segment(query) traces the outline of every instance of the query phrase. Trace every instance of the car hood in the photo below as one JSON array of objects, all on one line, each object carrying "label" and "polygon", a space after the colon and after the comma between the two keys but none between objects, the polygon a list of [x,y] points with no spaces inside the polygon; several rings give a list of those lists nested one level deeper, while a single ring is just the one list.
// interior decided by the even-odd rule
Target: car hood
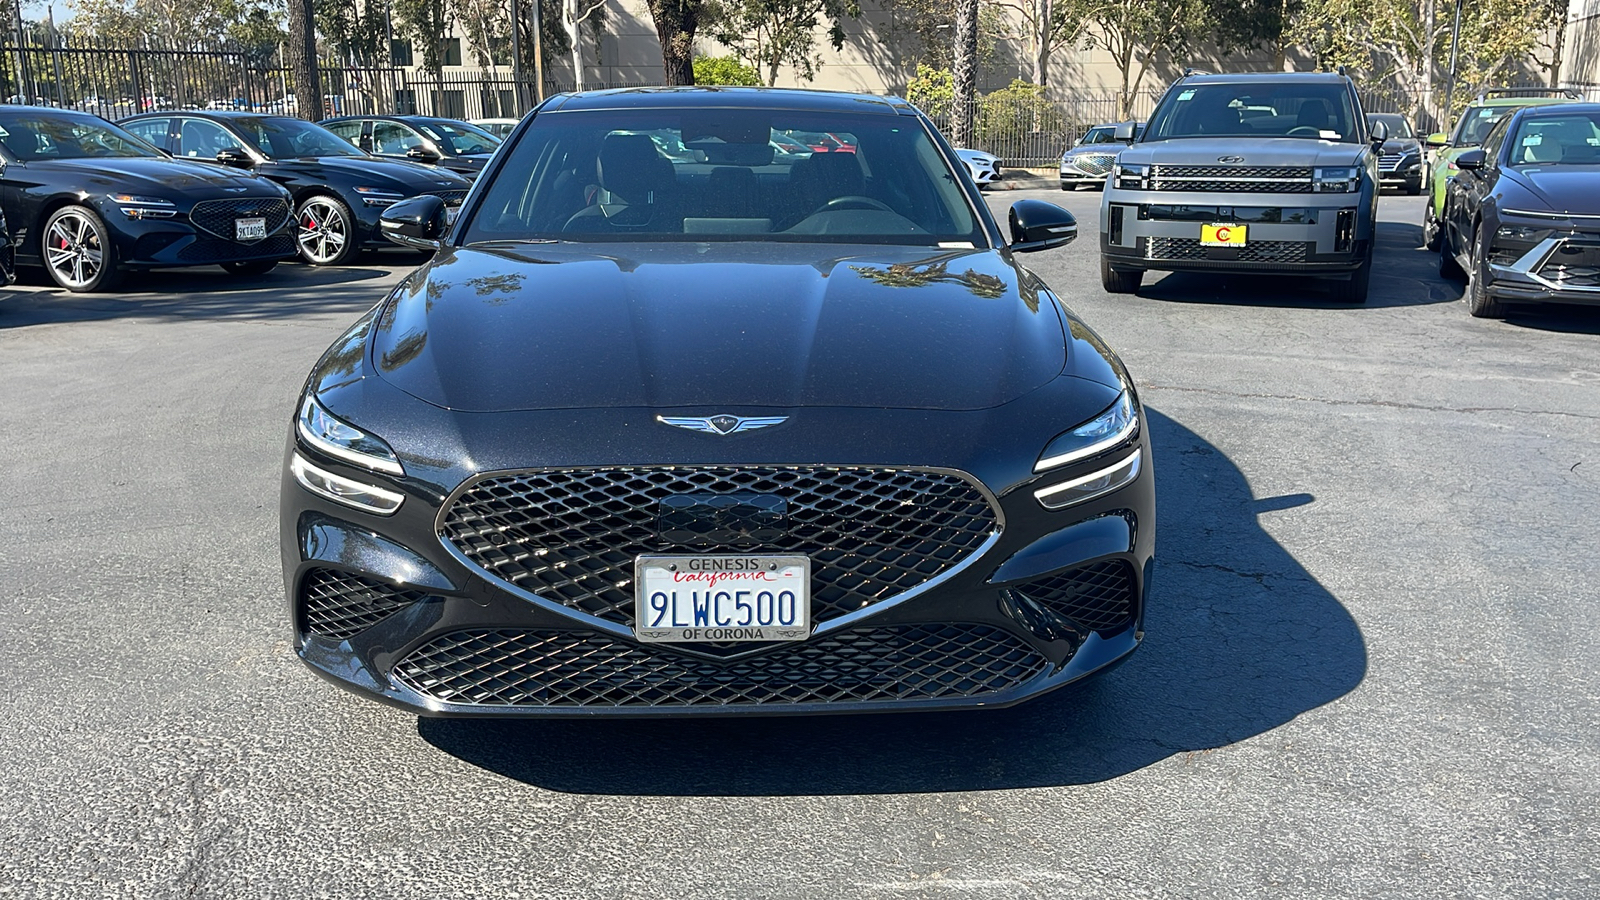
[{"label": "car hood", "polygon": [[[367,182],[385,181],[418,192],[438,190],[467,189],[469,182],[449,170],[402,161],[381,159],[374,157],[339,157],[335,156],[293,160],[278,160],[279,165],[291,165],[310,174],[325,176],[332,174]],[[371,186],[387,186],[375,183]]]},{"label": "car hood", "polygon": [[129,192],[178,192],[198,199],[226,191],[232,196],[260,195],[281,196],[281,190],[270,182],[250,174],[218,165],[163,158],[124,157],[120,158],[95,157],[82,159],[36,160],[25,163],[28,171],[69,173],[81,178],[84,185]]},{"label": "car hood", "polygon": [[1354,165],[1365,148],[1364,144],[1318,140],[1307,138],[1255,138],[1219,137],[1144,141],[1133,144],[1119,155],[1123,164],[1217,165],[1223,158],[1229,158],[1229,164],[1253,166],[1285,166]]},{"label": "car hood", "polygon": [[1408,138],[1404,139],[1391,139],[1382,144],[1380,154],[1400,154],[1410,152],[1421,152],[1420,143],[1413,139]]},{"label": "car hood", "polygon": [[[1544,208],[1553,211],[1591,215],[1600,214],[1600,165],[1531,165],[1502,168],[1502,190],[1505,194],[1500,201],[1501,208],[1514,208],[1531,205],[1516,194],[1520,192],[1528,196]],[[1516,190],[1505,190],[1514,184]]]},{"label": "car hood", "polygon": [[380,377],[432,405],[467,411],[637,407],[721,409],[819,406],[957,410],[989,409],[1027,393],[1061,374],[1067,359],[1060,307],[998,251],[740,243],[511,245],[482,244],[443,253],[404,284],[374,330],[372,358]]},{"label": "car hood", "polygon": [[1130,145],[1122,142],[1101,142],[1092,144],[1077,145],[1065,151],[1064,156],[1071,156],[1094,153],[1106,153],[1117,154],[1126,149]]}]

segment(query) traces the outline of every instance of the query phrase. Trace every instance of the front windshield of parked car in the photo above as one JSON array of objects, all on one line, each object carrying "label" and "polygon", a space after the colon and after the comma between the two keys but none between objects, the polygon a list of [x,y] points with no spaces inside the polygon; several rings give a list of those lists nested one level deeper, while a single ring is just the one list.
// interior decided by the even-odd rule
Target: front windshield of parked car
[{"label": "front windshield of parked car", "polygon": [[1080,143],[1085,145],[1090,144],[1106,143],[1114,141],[1114,127],[1096,127],[1087,132]]},{"label": "front windshield of parked car", "polygon": [[[890,243],[925,246],[985,246],[985,235],[961,188],[962,177],[952,172],[919,119],[896,115],[820,114],[789,110],[712,109],[558,111],[539,115],[518,141],[465,228],[466,241],[554,239],[576,241],[769,241]],[[778,134],[826,133],[842,149],[778,155],[772,142]]]},{"label": "front windshield of parked car", "polygon": [[1375,123],[1380,122],[1384,123],[1388,130],[1388,138],[1393,139],[1410,139],[1414,137],[1414,133],[1405,117],[1397,114],[1377,114],[1367,116],[1369,131]]},{"label": "front windshield of parked car", "polygon": [[1509,165],[1600,165],[1600,114],[1591,113],[1553,112],[1525,116],[1517,125],[1516,134],[1512,137],[1509,159]]},{"label": "front windshield of parked car", "polygon": [[1451,144],[1458,147],[1472,147],[1480,145],[1494,125],[1510,111],[1510,107],[1471,107],[1464,112]]},{"label": "front windshield of parked car", "polygon": [[1341,82],[1280,82],[1183,84],[1168,93],[1150,119],[1143,140],[1216,137],[1282,137],[1351,142],[1362,140],[1355,125],[1357,120],[1350,95]]},{"label": "front windshield of parked car", "polygon": [[113,125],[89,116],[61,115],[28,111],[0,112],[0,141],[9,153],[21,161],[121,157],[156,157],[161,155],[154,146]]},{"label": "front windshield of parked car", "polygon": [[420,129],[437,143],[456,155],[492,154],[502,142],[490,133],[478,127],[463,123],[437,120],[419,123]]},{"label": "front windshield of parked car", "polygon": [[289,117],[236,117],[228,121],[261,152],[272,158],[283,159],[335,156],[364,157],[366,153],[322,126]]}]

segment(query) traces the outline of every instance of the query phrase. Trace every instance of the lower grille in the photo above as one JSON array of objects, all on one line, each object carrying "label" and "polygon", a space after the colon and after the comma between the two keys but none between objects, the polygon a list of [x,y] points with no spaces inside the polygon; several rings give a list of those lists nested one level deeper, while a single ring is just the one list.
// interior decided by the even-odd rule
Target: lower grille
[{"label": "lower grille", "polygon": [[460,631],[440,637],[410,653],[393,671],[394,680],[424,696],[446,703],[501,707],[582,708],[678,707],[847,704],[987,696],[1023,684],[1044,670],[1048,662],[1018,637],[993,626],[969,624],[891,626],[855,629],[790,645],[755,658],[728,663],[698,660],[588,632],[524,631]]},{"label": "lower grille", "polygon": [[1388,154],[1378,157],[1378,166],[1381,172],[1392,172],[1397,170],[1403,158],[1402,154]]},{"label": "lower grille", "polygon": [[189,213],[190,220],[197,228],[231,242],[235,241],[236,233],[235,220],[241,218],[263,218],[269,237],[282,229],[289,219],[290,212],[288,202],[279,198],[243,198],[243,199],[209,200],[196,203]]},{"label": "lower grille", "polygon": [[464,200],[468,192],[467,190],[442,190],[425,192],[417,196],[436,196],[441,198],[445,202],[446,206],[459,206]]},{"label": "lower grille", "polygon": [[243,244],[228,240],[202,237],[178,250],[177,256],[180,261],[199,263],[220,262],[276,256],[289,256],[297,252],[293,238],[286,234],[275,234],[262,241],[251,244]]},{"label": "lower grille", "polygon": [[1129,564],[1121,560],[1109,560],[1066,571],[1019,585],[1014,590],[1061,615],[1092,630],[1107,630],[1125,625],[1133,618],[1135,607],[1134,582]]},{"label": "lower grille", "polygon": [[1561,243],[1551,252],[1546,257],[1535,273],[1560,288],[1592,288],[1600,285],[1600,243],[1581,243],[1568,241]]},{"label": "lower grille", "polygon": [[428,595],[420,591],[399,589],[352,573],[320,568],[311,570],[303,580],[299,594],[299,621],[302,632],[340,640],[360,633],[393,613],[424,599]]},{"label": "lower grille", "polygon": [[[1308,242],[1288,241],[1253,241],[1238,249],[1238,256],[1227,259],[1250,262],[1304,263],[1308,258]],[[1175,261],[1214,259],[1208,252],[1213,249],[1227,249],[1206,247],[1196,238],[1151,237],[1148,241],[1146,258],[1152,260]]]}]

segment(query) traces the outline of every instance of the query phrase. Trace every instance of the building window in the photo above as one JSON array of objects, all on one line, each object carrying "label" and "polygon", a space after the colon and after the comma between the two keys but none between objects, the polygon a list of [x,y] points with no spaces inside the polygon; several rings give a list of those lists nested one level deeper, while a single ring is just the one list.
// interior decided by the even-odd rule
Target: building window
[{"label": "building window", "polygon": [[413,50],[409,40],[395,39],[391,41],[391,50],[392,66],[413,66]]},{"label": "building window", "polygon": [[462,66],[462,59],[461,42],[459,38],[449,38],[443,41],[443,66]]}]

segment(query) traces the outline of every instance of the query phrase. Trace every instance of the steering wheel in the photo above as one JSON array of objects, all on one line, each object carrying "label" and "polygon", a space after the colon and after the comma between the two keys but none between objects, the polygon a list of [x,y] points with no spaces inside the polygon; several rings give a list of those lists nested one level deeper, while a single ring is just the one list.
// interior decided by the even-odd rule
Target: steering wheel
[{"label": "steering wheel", "polygon": [[868,209],[889,212],[895,211],[880,201],[870,197],[859,195],[847,195],[832,199],[825,204],[820,211],[837,211],[853,209]]},{"label": "steering wheel", "polygon": [[1311,126],[1297,126],[1289,130],[1286,134],[1291,136],[1298,134],[1305,134],[1313,136],[1320,136],[1321,130]]}]

